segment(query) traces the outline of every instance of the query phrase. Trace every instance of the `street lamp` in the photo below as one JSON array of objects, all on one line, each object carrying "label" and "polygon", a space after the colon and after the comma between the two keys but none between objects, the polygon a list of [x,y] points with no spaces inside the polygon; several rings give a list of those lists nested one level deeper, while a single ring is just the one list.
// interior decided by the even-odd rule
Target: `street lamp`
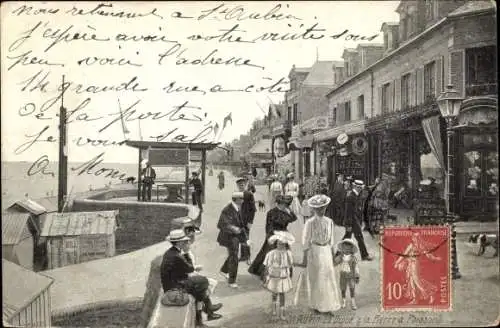
[{"label": "street lamp", "polygon": [[454,211],[455,197],[454,193],[455,189],[455,182],[453,170],[454,166],[454,140],[455,132],[453,128],[456,118],[459,113],[463,99],[458,92],[454,89],[452,85],[448,85],[446,90],[438,97],[436,101],[440,111],[447,124],[447,201],[447,217],[448,221],[451,225],[452,267],[452,279],[458,279],[462,276],[459,271],[456,244],[455,218]]}]

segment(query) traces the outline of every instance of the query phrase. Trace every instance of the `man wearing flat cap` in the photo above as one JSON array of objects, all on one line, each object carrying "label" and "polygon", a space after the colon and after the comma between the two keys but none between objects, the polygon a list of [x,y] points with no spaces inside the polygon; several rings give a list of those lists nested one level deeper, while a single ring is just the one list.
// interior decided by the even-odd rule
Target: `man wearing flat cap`
[{"label": "man wearing flat cap", "polygon": [[199,177],[199,176],[198,172],[192,172],[192,177],[189,181],[189,185],[192,186],[193,190],[192,195],[192,204],[198,207],[201,213],[203,211],[202,198],[203,189],[203,185]]},{"label": "man wearing flat cap", "polygon": [[217,241],[219,245],[226,248],[228,255],[223,265],[220,270],[221,274],[227,279],[230,287],[234,288],[238,288],[236,281],[238,269],[238,253],[240,243],[244,244],[248,241],[245,229],[244,231],[245,226],[241,216],[241,208],[243,201],[243,192],[234,192],[232,196],[232,202],[225,206],[221,213],[217,226],[219,230]]},{"label": "man wearing flat cap", "polygon": [[[246,176],[240,176],[236,181],[237,186],[239,192],[243,192],[243,202],[241,206],[241,217],[244,225],[244,229],[246,233],[248,239],[250,235],[251,226],[253,225],[254,219],[256,212],[255,199],[252,191],[248,189],[248,181]],[[250,262],[250,247],[246,244],[241,244],[241,255],[239,261],[243,261]]]},{"label": "man wearing flat cap", "polygon": [[345,222],[346,232],[343,239],[351,238],[353,233],[358,243],[362,260],[370,261],[374,259],[368,252],[365,243],[362,231],[363,215],[364,208],[361,196],[361,192],[364,186],[363,180],[354,180],[352,190],[347,192],[345,204],[346,204],[345,211]]}]

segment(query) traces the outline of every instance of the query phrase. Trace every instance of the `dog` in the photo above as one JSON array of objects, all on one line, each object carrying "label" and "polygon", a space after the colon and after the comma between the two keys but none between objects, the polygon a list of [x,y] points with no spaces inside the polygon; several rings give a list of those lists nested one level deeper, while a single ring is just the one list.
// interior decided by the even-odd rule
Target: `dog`
[{"label": "dog", "polygon": [[469,243],[475,244],[479,244],[478,256],[480,256],[484,254],[487,247],[489,246],[493,247],[495,251],[494,256],[498,255],[499,246],[498,235],[494,234],[474,234],[469,237]]},{"label": "dog", "polygon": [[258,200],[257,203],[258,203],[258,207],[260,211],[265,211],[266,208],[265,203],[264,201]]},{"label": "dog", "polygon": [[130,176],[126,178],[126,182],[128,183],[132,183],[132,184],[134,183],[136,178],[132,176]]}]

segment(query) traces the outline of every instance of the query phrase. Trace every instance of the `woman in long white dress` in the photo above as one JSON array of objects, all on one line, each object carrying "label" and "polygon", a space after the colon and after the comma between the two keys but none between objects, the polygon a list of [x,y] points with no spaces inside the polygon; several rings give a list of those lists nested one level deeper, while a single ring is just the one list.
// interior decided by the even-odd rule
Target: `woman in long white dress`
[{"label": "woman in long white dress", "polygon": [[298,183],[294,181],[294,174],[290,172],[287,176],[288,181],[285,186],[284,194],[287,195],[292,196],[293,198],[292,204],[290,205],[290,209],[297,217],[301,217],[301,207],[300,202],[298,198],[299,190],[299,185]]},{"label": "woman in long white dress", "polygon": [[314,216],[305,222],[302,239],[304,249],[305,275],[309,305],[314,310],[321,313],[333,312],[341,309],[341,303],[340,290],[336,272],[334,268],[332,252],[334,245],[334,227],[333,220],[324,216],[327,206],[331,200],[327,195],[315,195],[308,200],[308,205],[314,211]]}]

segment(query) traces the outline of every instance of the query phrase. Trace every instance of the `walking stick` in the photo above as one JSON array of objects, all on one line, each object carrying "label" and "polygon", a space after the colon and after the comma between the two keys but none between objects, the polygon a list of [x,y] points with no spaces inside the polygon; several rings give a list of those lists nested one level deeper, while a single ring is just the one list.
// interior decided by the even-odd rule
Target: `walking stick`
[{"label": "walking stick", "polygon": [[293,305],[296,306],[298,305],[299,296],[303,279],[304,271],[301,271],[299,274],[297,285],[294,296]]}]

